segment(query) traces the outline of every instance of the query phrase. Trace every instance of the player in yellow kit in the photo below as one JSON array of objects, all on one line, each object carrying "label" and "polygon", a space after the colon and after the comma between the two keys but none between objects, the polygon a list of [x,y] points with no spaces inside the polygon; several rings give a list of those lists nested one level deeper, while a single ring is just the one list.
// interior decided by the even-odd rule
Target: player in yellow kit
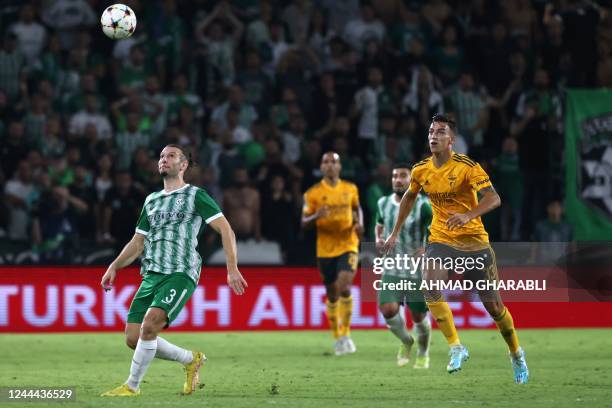
[{"label": "player in yellow kit", "polygon": [[326,290],[327,300],[326,304],[328,322],[335,340],[335,354],[340,355],[356,352],[356,347],[350,336],[350,326],[352,311],[351,287],[358,262],[359,235],[363,232],[363,214],[359,202],[358,188],[355,184],[340,179],[341,164],[339,155],[334,152],[327,152],[322,156],[320,168],[324,178],[305,192],[302,219],[302,227],[309,228],[316,225],[317,235],[317,256],[319,268]]},{"label": "player in yellow kit", "polygon": [[[402,226],[412,208],[418,193],[422,190],[428,195],[432,205],[433,217],[425,257],[426,262],[423,268],[423,282],[448,281],[450,271],[443,268],[439,262],[428,262],[438,259],[460,260],[466,265],[466,260],[471,259],[472,269],[466,272],[466,279],[498,280],[495,256],[480,217],[500,205],[501,201],[488,176],[481,166],[466,156],[453,152],[452,148],[455,138],[455,122],[447,116],[438,114],[433,117],[429,130],[428,140],[432,156],[415,164],[412,169],[410,186],[401,199],[399,213],[393,231],[384,244],[385,251],[394,248]],[[482,303],[495,322],[508,346],[516,383],[527,383],[529,375],[524,352],[520,346],[511,314],[504,305],[497,290],[478,291]],[[461,344],[453,320],[452,313],[441,292],[430,288],[423,291],[428,307],[450,346],[450,361],[446,368],[449,373],[458,372],[469,357],[468,349]]]}]

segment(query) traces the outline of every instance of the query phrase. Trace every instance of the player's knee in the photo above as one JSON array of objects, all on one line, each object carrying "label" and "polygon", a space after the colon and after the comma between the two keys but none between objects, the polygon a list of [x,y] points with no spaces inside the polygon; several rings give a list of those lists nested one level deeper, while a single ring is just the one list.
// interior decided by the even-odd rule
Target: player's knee
[{"label": "player's knee", "polygon": [[383,304],[379,306],[379,309],[381,313],[384,317],[385,319],[389,319],[395,316],[399,311],[399,306],[395,304],[389,303],[387,304]]},{"label": "player's knee", "polygon": [[426,315],[425,313],[417,312],[412,312],[412,319],[414,323],[420,323],[424,320]]},{"label": "player's knee", "polygon": [[486,305],[485,306],[490,315],[493,319],[496,319],[501,316],[504,311],[504,305],[498,302],[493,302],[495,303],[490,303]]},{"label": "player's knee", "polygon": [[138,335],[126,334],[126,344],[129,348],[134,349],[136,348],[138,340]]},{"label": "player's knee", "polygon": [[347,297],[351,296],[351,294],[350,285],[347,289],[347,287],[341,289],[340,292],[340,296],[343,297]]},{"label": "player's knee", "polygon": [[338,299],[338,291],[335,285],[331,284],[332,285],[326,285],[326,296],[329,301],[333,303],[337,301]]},{"label": "player's knee", "polygon": [[144,339],[150,339],[156,336],[158,331],[156,327],[157,326],[150,322],[144,322],[141,328],[141,337]]}]

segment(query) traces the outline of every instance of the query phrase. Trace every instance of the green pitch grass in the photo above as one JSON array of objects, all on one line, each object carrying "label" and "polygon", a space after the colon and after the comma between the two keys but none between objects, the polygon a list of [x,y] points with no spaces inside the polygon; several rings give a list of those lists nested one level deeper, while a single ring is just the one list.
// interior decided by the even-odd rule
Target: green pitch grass
[{"label": "green pitch grass", "polygon": [[514,384],[510,365],[502,339],[495,330],[477,331],[464,330],[459,334],[472,355],[462,372],[452,375],[446,374],[447,348],[439,331],[433,333],[430,370],[417,371],[410,367],[396,368],[394,359],[398,343],[388,331],[353,331],[353,337],[358,348],[357,354],[339,357],[332,356],[332,342],[328,332],[211,333],[165,334],[166,339],[181,346],[203,350],[210,358],[202,373],[203,386],[192,396],[181,396],[183,377],[181,365],[173,362],[154,360],[141,387],[142,395],[137,398],[119,399],[99,398],[99,394],[122,383],[127,378],[132,352],[124,345],[122,334],[0,335],[0,386],[76,386],[77,403],[61,403],[3,404],[3,406],[156,407],[174,406],[189,407],[303,407],[339,406],[362,407],[426,406],[431,407],[516,406],[559,407],[580,405],[587,406],[609,406],[612,393],[612,376],[610,372],[610,351],[612,344],[612,330],[523,330],[519,331],[531,372],[530,384],[521,386]]}]

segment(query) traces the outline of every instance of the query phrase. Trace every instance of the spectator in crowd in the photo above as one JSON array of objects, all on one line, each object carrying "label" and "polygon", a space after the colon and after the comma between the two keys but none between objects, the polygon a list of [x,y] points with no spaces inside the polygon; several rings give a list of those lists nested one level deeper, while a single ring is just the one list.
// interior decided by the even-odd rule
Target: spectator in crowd
[{"label": "spectator in crowd", "polygon": [[319,86],[314,95],[313,99],[312,108],[309,120],[311,127],[322,134],[329,132],[340,109],[342,109],[335,87],[335,80],[333,74],[328,72],[321,75],[319,81]]},{"label": "spectator in crowd", "polygon": [[459,78],[461,71],[464,67],[464,51],[458,41],[458,36],[456,27],[452,24],[446,24],[443,29],[442,36],[442,44],[434,50],[432,58],[433,62],[433,66],[435,71],[444,85],[448,86],[454,83]]},{"label": "spectator in crowd", "polygon": [[501,209],[501,237],[502,241],[516,241],[520,240],[521,209],[523,202],[523,185],[518,153],[518,145],[516,140],[512,138],[505,138],[502,147],[502,152],[494,162],[494,169],[493,174],[495,187],[504,203]]},{"label": "spectator in crowd", "polygon": [[0,89],[5,93],[9,103],[15,103],[19,100],[20,96],[27,96],[27,81],[26,61],[24,56],[17,48],[17,38],[15,33],[9,31],[4,34],[3,41],[3,47],[0,51]]},{"label": "spectator in crowd", "polygon": [[[207,47],[210,61],[213,65],[221,74],[223,82],[226,86],[230,84],[235,80],[234,51],[240,41],[244,28],[244,24],[234,14],[228,1],[220,1],[209,15],[198,23],[196,27],[196,36],[198,40]],[[223,22],[231,26],[231,32],[225,33]]]},{"label": "spectator in crowd", "polygon": [[320,164],[322,153],[321,142],[317,139],[311,139],[306,141],[301,157],[297,164],[300,171],[301,186],[299,190],[305,191],[317,182],[322,176],[320,168]]},{"label": "spectator in crowd", "polygon": [[217,121],[222,129],[228,129],[227,118],[227,111],[232,108],[238,111],[238,124],[244,128],[249,129],[254,121],[258,118],[257,112],[253,106],[244,100],[244,96],[241,87],[237,85],[233,85],[227,89],[227,100],[212,111],[211,119]]},{"label": "spectator in crowd", "polygon": [[55,186],[49,191],[43,192],[35,210],[32,222],[32,242],[40,257],[40,262],[47,264],[62,264],[69,263],[78,241],[78,233],[74,219],[73,205],[83,205],[82,201],[71,196],[67,188],[60,186]]},{"label": "spectator in crowd", "polygon": [[320,61],[324,61],[328,58],[330,53],[329,46],[330,41],[337,35],[336,31],[330,26],[325,14],[323,10],[316,8],[313,9],[308,30],[308,44],[317,55]]},{"label": "spectator in crowd", "polygon": [[362,88],[355,94],[352,112],[352,117],[359,117],[357,136],[358,151],[360,157],[366,157],[368,151],[370,151],[378,135],[379,119],[379,113],[383,105],[388,102],[389,96],[384,89],[383,82],[383,78],[381,69],[377,67],[371,67],[368,73],[368,85]]},{"label": "spectator in crowd", "polygon": [[8,219],[7,234],[8,238],[15,240],[25,240],[29,238],[29,232],[28,227],[31,221],[30,217],[32,205],[35,194],[35,188],[32,182],[32,170],[28,161],[22,160],[19,164],[14,177],[6,183],[4,193],[8,209]]},{"label": "spectator in crowd", "polygon": [[469,147],[481,147],[484,143],[484,131],[488,124],[489,116],[487,99],[482,90],[478,90],[472,72],[466,71],[461,74],[458,85],[452,92],[449,97],[450,106],[452,110],[456,115],[458,132],[465,138]]},{"label": "spectator in crowd", "polygon": [[530,261],[549,265],[555,264],[568,255],[568,251],[573,249],[573,233],[572,226],[562,218],[563,212],[563,207],[561,203],[558,199],[552,199],[547,206],[547,218],[538,221],[535,227],[533,237],[532,252]]},{"label": "spectator in crowd", "polygon": [[424,129],[428,127],[432,116],[436,113],[444,113],[444,106],[442,94],[436,88],[433,76],[429,70],[425,65],[418,65],[413,68],[408,90],[402,99],[403,111],[418,118],[419,128]]},{"label": "spectator in crowd", "polygon": [[29,150],[25,140],[23,123],[18,121],[13,121],[9,123],[7,132],[0,145],[0,164],[3,173],[7,178],[11,178],[19,162],[24,159],[28,151]]},{"label": "spectator in crowd", "polygon": [[23,119],[25,136],[28,145],[34,147],[40,148],[44,137],[46,125],[50,110],[49,101],[44,98],[43,95],[37,93],[32,96],[30,107],[27,113]]},{"label": "spectator in crowd", "polygon": [[35,20],[35,8],[30,4],[26,3],[21,7],[19,15],[19,20],[8,29],[17,37],[17,48],[24,56],[29,67],[32,67],[37,60],[43,49],[47,36],[45,27]]},{"label": "spectator in crowd", "polygon": [[96,233],[95,224],[92,226],[92,220],[95,220],[95,214],[96,194],[92,184],[92,178],[84,164],[76,164],[74,171],[74,179],[72,184],[68,187],[66,197],[68,201],[72,206],[74,210],[74,223],[75,229],[78,233],[79,237],[91,240],[95,239]]},{"label": "spectator in crowd", "polygon": [[261,228],[263,237],[270,240],[280,243],[283,254],[283,258],[286,262],[288,250],[295,241],[296,223],[296,207],[291,194],[286,185],[286,180],[281,175],[275,175],[270,179],[269,195],[263,197],[261,207]]},{"label": "spectator in crowd", "polygon": [[330,26],[335,28],[339,32],[344,32],[346,26],[350,21],[359,19],[360,13],[360,0],[321,0],[320,3],[328,16]]},{"label": "spectator in crowd", "polygon": [[568,85],[577,87],[582,86],[594,86],[596,78],[597,46],[596,42],[599,23],[606,15],[606,11],[595,2],[578,0],[565,2],[563,8],[555,10],[552,3],[546,4],[543,20],[545,25],[554,24],[554,20],[559,20],[563,26],[563,34],[565,47],[569,53],[571,70]]},{"label": "spectator in crowd", "polygon": [[178,73],[174,80],[173,92],[167,96],[167,120],[171,123],[176,123],[179,117],[180,108],[185,105],[189,107],[193,111],[196,118],[199,119],[203,117],[205,113],[203,104],[201,98],[197,95],[189,90],[187,76],[183,73]]},{"label": "spectator in crowd", "polygon": [[106,242],[114,244],[118,247],[129,240],[134,234],[134,220],[138,218],[144,197],[135,187],[133,183],[131,174],[127,171],[121,171],[116,174],[114,184],[107,192],[103,201],[101,214],[102,218],[101,226],[102,228],[101,238]]},{"label": "spectator in crowd", "polygon": [[232,136],[232,140],[235,144],[240,145],[249,142],[252,138],[251,133],[248,128],[240,125],[239,120],[240,110],[231,106],[226,113],[226,120],[227,130]]},{"label": "spectator in crowd", "polygon": [[284,8],[281,14],[281,18],[282,20],[288,28],[290,39],[296,43],[303,43],[307,38],[312,12],[312,3],[308,0],[292,0],[291,3]]},{"label": "spectator in crowd", "polygon": [[238,240],[244,240],[253,238],[259,241],[261,238],[261,220],[260,216],[261,204],[260,195],[258,191],[250,185],[249,175],[245,167],[235,167],[233,174],[231,186],[223,191],[223,206],[224,214],[227,218],[235,232]]},{"label": "spectator in crowd", "polygon": [[251,49],[246,52],[246,65],[245,69],[239,72],[237,79],[237,83],[244,91],[244,102],[259,109],[257,116],[263,115],[267,114],[268,104],[272,87],[270,79],[263,71],[261,67],[261,58],[256,50]]},{"label": "spectator in crowd", "polygon": [[92,26],[98,21],[98,18],[89,4],[86,0],[57,0],[50,2],[46,2],[41,14],[43,22],[49,27],[53,28],[59,37],[63,50],[67,50],[74,46],[76,41],[75,32],[83,27]]},{"label": "spectator in crowd", "polygon": [[96,94],[88,94],[85,98],[85,108],[72,116],[69,123],[69,133],[74,136],[81,137],[84,135],[86,127],[90,123],[94,125],[99,139],[111,139],[113,133],[109,118],[100,112],[98,101]]},{"label": "spectator in crowd", "polygon": [[132,47],[131,46],[129,54],[130,55],[129,62],[124,63],[120,69],[118,75],[118,83],[122,94],[126,95],[130,93],[130,91],[136,91],[140,92],[145,86],[146,77],[152,73],[149,70],[151,65],[145,64],[145,54],[143,50],[140,46],[136,45]]},{"label": "spectator in crowd", "polygon": [[246,41],[248,46],[254,49],[259,50],[263,45],[269,41],[270,37],[269,29],[268,28],[273,16],[273,8],[271,0],[259,0],[259,17],[250,23],[249,24],[246,30]]},{"label": "spectator in crowd", "polygon": [[346,25],[343,32],[343,37],[350,46],[360,54],[363,52],[367,40],[373,40],[380,42],[381,44],[385,36],[385,25],[376,17],[374,8],[370,1],[362,1],[360,7],[360,16],[357,18],[351,19]]},{"label": "spectator in crowd", "polygon": [[147,147],[151,145],[151,138],[149,133],[139,129],[139,125],[141,118],[139,113],[132,112],[127,114],[127,122],[125,130],[119,131],[115,134],[115,144],[117,148],[115,164],[117,169],[121,170],[125,170],[130,168],[133,155],[137,148],[142,147]]},{"label": "spectator in crowd", "polygon": [[306,139],[307,123],[304,117],[301,113],[296,113],[291,116],[289,122],[289,129],[281,134],[283,149],[283,159],[291,163],[295,163],[300,159],[302,146]]}]

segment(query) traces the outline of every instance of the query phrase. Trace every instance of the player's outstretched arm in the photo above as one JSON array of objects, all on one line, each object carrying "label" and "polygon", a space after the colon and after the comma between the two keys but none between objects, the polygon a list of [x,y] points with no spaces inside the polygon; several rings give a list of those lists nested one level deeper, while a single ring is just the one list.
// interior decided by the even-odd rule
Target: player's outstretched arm
[{"label": "player's outstretched arm", "polygon": [[501,200],[498,194],[495,190],[492,185],[478,191],[479,200],[478,205],[471,210],[465,213],[452,213],[451,217],[447,221],[447,225],[450,230],[465,225],[471,220],[489,212],[501,205]]},{"label": "player's outstretched arm", "polygon": [[385,242],[383,249],[385,253],[392,249],[395,245],[398,236],[405,221],[413,207],[417,196],[418,192],[412,192],[409,190],[407,190],[402,197],[399,209],[397,218],[392,232]]},{"label": "player's outstretched arm", "polygon": [[112,289],[116,276],[117,270],[129,265],[143,252],[144,246],[144,235],[139,233],[135,233],[131,240],[128,242],[114,261],[110,265],[103,276],[101,282],[102,287],[107,291]]},{"label": "player's outstretched arm", "polygon": [[237,252],[235,235],[230,225],[225,217],[222,216],[210,222],[210,226],[221,235],[223,247],[226,259],[228,273],[227,278],[228,285],[231,287],[235,294],[240,295],[244,293],[246,288],[248,285],[238,269],[237,264]]}]

